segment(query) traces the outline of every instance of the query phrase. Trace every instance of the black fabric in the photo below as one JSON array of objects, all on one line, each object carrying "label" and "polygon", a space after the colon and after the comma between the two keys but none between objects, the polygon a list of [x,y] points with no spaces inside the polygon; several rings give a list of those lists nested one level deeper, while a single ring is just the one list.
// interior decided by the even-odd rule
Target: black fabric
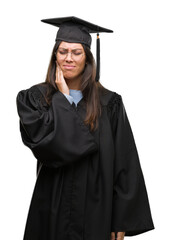
[{"label": "black fabric", "polygon": [[65,23],[68,24],[68,22],[69,22],[75,25],[82,25],[82,27],[87,28],[90,34],[91,33],[108,32],[108,33],[113,32],[112,30],[105,28],[89,22],[74,16],[70,16],[68,17],[54,18],[46,19],[42,19],[41,21],[48,24],[58,27],[60,27],[64,25]]},{"label": "black fabric", "polygon": [[48,107],[43,97],[42,87],[38,85],[29,89],[19,92],[17,98],[17,105],[20,118],[20,125],[21,133],[24,144],[30,148],[37,159],[39,163],[39,169],[25,229],[24,240],[96,240],[110,240],[111,231],[125,231],[127,236],[133,236],[153,229],[154,228],[149,205],[147,193],[138,155],[133,136],[121,96],[114,92],[108,90],[100,91],[100,99],[102,106],[102,114],[99,120],[99,128],[94,132],[90,132],[88,127],[84,125],[83,120],[86,114],[86,104],[83,97],[75,108],[74,104],[71,105],[64,95],[58,91],[53,95],[52,104]]},{"label": "black fabric", "polygon": [[56,38],[55,40],[64,41],[73,43],[81,43],[87,45],[89,48],[91,45],[91,43],[92,39],[87,28],[82,26],[83,25],[74,24],[69,22],[62,25],[59,29],[57,33]]},{"label": "black fabric", "polygon": [[96,150],[97,150],[97,145],[89,132],[87,127],[83,124],[81,120],[77,115],[74,108],[63,95],[59,90],[54,94],[51,107],[47,110],[41,105],[40,96],[38,99],[37,92],[32,87],[29,91],[21,91],[18,97],[18,105],[19,113],[21,120],[21,132],[24,143],[33,150],[35,157],[46,165],[53,167],[59,167],[59,166],[71,163],[83,157],[83,158]]},{"label": "black fabric", "polygon": [[100,41],[99,34],[97,34],[96,49],[96,81],[98,82],[100,78]]},{"label": "black fabric", "polygon": [[[87,45],[88,47],[92,47],[91,46],[92,39],[90,33],[97,33],[98,35],[102,32],[111,33],[114,31],[94,24],[79,18],[72,16],[71,17],[53,18],[40,20],[43,22],[54,26],[59,27],[59,29],[57,32],[55,41],[63,41],[73,43],[79,43]],[[96,81],[99,81],[100,75],[100,40],[98,37],[97,41],[96,62],[97,67],[96,68]]]},{"label": "black fabric", "polygon": [[73,17],[53,18],[40,20],[43,22],[54,26],[59,27],[59,29],[56,36],[56,41],[58,40],[62,41],[78,43],[82,43],[88,45],[90,48],[91,42],[91,37],[90,33],[108,32],[109,33],[113,32],[112,30],[96,25],[82,19],[72,16]]}]

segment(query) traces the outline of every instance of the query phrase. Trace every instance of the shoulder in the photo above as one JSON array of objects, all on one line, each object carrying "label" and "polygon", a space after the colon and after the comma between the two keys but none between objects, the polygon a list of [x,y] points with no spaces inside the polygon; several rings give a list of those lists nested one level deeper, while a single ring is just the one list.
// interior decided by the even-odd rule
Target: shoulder
[{"label": "shoulder", "polygon": [[43,81],[43,83],[39,83],[32,86],[27,90],[32,93],[36,96],[37,94],[37,97],[45,96],[47,92],[47,83],[46,85]]},{"label": "shoulder", "polygon": [[20,90],[18,94],[22,93],[26,93],[39,94],[39,95],[43,94],[43,91],[45,94],[46,89],[46,85],[43,83],[39,83],[37,84],[36,84],[32,86],[31,87],[26,89]]},{"label": "shoulder", "polygon": [[103,107],[104,106],[109,106],[109,107],[120,103],[122,99],[121,95],[114,91],[108,89],[102,86],[99,87],[99,93],[100,101]]},{"label": "shoulder", "polygon": [[47,88],[47,87],[45,83],[39,83],[37,84],[36,84],[27,89],[21,90],[17,95],[17,101],[23,101],[29,104],[30,101],[30,103],[41,104],[43,106],[47,106],[46,99],[45,94],[46,96]]}]

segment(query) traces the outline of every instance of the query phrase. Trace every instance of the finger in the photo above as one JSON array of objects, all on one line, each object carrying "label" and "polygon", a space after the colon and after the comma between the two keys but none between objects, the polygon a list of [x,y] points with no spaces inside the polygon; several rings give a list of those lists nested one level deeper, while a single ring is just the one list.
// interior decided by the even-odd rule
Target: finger
[{"label": "finger", "polygon": [[58,64],[56,60],[56,80],[55,81],[59,80],[58,79]]},{"label": "finger", "polygon": [[115,240],[115,232],[111,232],[111,240]]},{"label": "finger", "polygon": [[56,72],[56,78],[55,82],[58,83],[60,83],[62,79],[61,80],[62,77],[60,68],[58,64],[57,63]]},{"label": "finger", "polygon": [[60,75],[61,79],[61,81],[65,83],[64,76],[63,72],[61,68],[59,68]]},{"label": "finger", "polygon": [[119,240],[123,240],[124,238],[125,232],[118,232],[117,235],[117,239]]},{"label": "finger", "polygon": [[59,82],[61,82],[62,84],[63,80],[63,74],[61,68],[60,70],[60,66],[58,70],[59,74]]}]

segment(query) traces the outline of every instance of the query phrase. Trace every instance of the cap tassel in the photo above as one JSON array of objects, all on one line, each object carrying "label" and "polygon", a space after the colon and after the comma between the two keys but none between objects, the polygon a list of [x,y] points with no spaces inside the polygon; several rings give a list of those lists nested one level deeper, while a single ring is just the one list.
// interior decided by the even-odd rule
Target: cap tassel
[{"label": "cap tassel", "polygon": [[100,42],[99,33],[97,33],[96,49],[96,82],[98,82],[100,78]]}]

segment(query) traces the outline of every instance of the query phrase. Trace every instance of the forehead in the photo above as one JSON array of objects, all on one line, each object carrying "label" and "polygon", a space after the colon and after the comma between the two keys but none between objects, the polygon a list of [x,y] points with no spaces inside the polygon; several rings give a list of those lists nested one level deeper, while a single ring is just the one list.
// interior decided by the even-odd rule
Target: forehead
[{"label": "forehead", "polygon": [[59,47],[69,49],[83,49],[82,45],[79,43],[71,43],[62,41],[59,46]]}]

